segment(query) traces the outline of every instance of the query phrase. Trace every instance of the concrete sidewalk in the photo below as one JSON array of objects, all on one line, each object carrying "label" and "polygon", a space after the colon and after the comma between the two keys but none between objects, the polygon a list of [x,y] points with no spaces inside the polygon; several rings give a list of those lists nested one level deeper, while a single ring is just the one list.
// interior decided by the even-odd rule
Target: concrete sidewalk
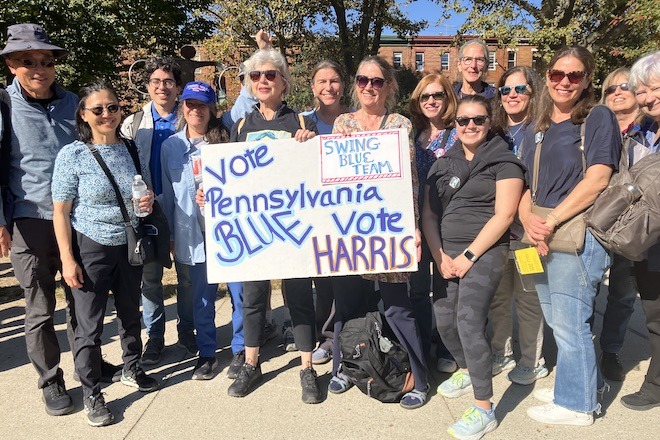
[{"label": "concrete sidewalk", "polygon": [[[299,361],[295,353],[284,353],[280,337],[270,341],[262,351],[262,366],[265,382],[245,398],[231,398],[226,393],[231,382],[225,374],[232,355],[229,347],[231,307],[229,296],[216,302],[220,365],[217,377],[210,381],[190,381],[196,360],[174,345],[177,340],[174,298],[167,301],[166,349],[161,363],[148,371],[161,381],[161,390],[150,394],[143,394],[119,383],[106,386],[104,390],[109,407],[115,416],[115,424],[101,428],[90,427],[82,410],[82,392],[79,384],[72,379],[73,362],[66,338],[64,304],[58,304],[56,327],[63,352],[61,363],[67,386],[76,404],[74,414],[53,418],[45,413],[40,390],[36,389],[37,376],[26,355],[23,329],[24,300],[0,304],[0,439],[157,439],[198,439],[212,437],[224,439],[355,439],[398,438],[432,439],[449,438],[446,430],[471,404],[471,395],[449,400],[436,394],[435,387],[449,376],[433,371],[430,400],[424,407],[412,411],[403,409],[397,404],[383,404],[367,397],[355,388],[340,396],[324,394],[324,402],[318,405],[305,405],[300,400]],[[485,439],[612,439],[656,439],[660,430],[660,409],[643,412],[630,411],[619,404],[619,396],[638,391],[648,364],[648,342],[641,305],[638,300],[621,355],[624,366],[630,370],[624,383],[614,383],[603,404],[604,411],[591,427],[560,427],[541,424],[526,417],[526,408],[538,404],[531,395],[535,386],[512,385],[503,373],[494,379],[496,411],[500,426]],[[104,331],[103,352],[109,362],[121,363],[121,350],[118,342],[116,316],[110,302]],[[273,292],[274,315],[279,326],[286,318],[280,291]],[[326,390],[330,375],[330,364],[317,366],[322,388]],[[599,295],[595,334],[599,334],[606,291]],[[554,373],[537,383],[538,387],[551,387]]]}]

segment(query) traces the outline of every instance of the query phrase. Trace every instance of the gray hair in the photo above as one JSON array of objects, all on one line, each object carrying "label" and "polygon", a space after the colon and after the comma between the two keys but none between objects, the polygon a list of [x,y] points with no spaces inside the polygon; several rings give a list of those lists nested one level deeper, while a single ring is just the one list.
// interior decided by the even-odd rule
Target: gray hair
[{"label": "gray hair", "polygon": [[488,47],[484,41],[480,39],[472,39],[462,44],[459,49],[458,56],[458,60],[462,59],[465,51],[469,46],[474,45],[479,45],[483,49],[484,55],[486,59],[486,66],[488,66],[490,62],[489,51]]},{"label": "gray hair", "polygon": [[288,64],[284,56],[278,51],[274,49],[265,49],[263,50],[257,50],[249,59],[245,61],[245,77],[243,80],[243,85],[251,96],[253,96],[251,86],[252,82],[249,75],[251,71],[257,70],[257,67],[267,63],[272,64],[280,73],[285,85],[283,93],[285,97],[291,90],[292,80]]},{"label": "gray hair", "polygon": [[655,51],[644,56],[634,63],[631,69],[628,84],[635,89],[641,84],[648,85],[652,78],[660,80],[660,51]]}]

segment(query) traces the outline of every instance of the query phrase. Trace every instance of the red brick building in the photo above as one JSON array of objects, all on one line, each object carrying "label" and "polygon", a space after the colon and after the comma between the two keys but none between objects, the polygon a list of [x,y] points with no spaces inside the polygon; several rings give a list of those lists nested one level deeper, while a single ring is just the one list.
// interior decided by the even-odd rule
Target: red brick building
[{"label": "red brick building", "polygon": [[[407,38],[399,38],[395,36],[383,36],[378,54],[387,60],[396,68],[407,67],[425,74],[441,71],[453,82],[458,80],[457,61],[459,47],[454,44],[453,37],[449,36],[419,36]],[[490,50],[490,62],[486,81],[492,84],[496,83],[505,71],[511,67],[520,66],[535,67],[534,53],[537,49],[526,40],[521,40],[515,48],[499,47],[497,38],[484,39]]]}]

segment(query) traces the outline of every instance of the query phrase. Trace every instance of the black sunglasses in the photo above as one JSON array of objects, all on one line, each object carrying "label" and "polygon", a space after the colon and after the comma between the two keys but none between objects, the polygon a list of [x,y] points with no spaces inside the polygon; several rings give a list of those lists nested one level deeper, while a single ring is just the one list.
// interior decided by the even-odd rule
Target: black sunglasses
[{"label": "black sunglasses", "polygon": [[472,117],[468,117],[464,116],[455,118],[455,122],[460,126],[467,126],[471,120],[473,121],[475,125],[479,126],[483,126],[486,122],[489,117],[490,116],[484,115],[480,115],[478,116]]},{"label": "black sunglasses", "polygon": [[370,82],[373,88],[373,89],[377,90],[381,89],[386,81],[385,79],[379,77],[375,77],[371,78],[361,75],[357,75],[355,78],[356,85],[361,88],[365,88]]},{"label": "black sunglasses", "polygon": [[498,88],[499,92],[503,96],[509,95],[512,90],[515,90],[516,94],[521,94],[525,95],[530,93],[530,91],[527,84],[522,84],[524,85],[517,85],[512,87],[510,86],[503,86]]},{"label": "black sunglasses", "polygon": [[38,61],[33,59],[27,58],[20,59],[16,58],[12,58],[12,59],[21,63],[23,67],[25,67],[29,69],[33,69],[40,65],[41,67],[46,68],[53,68],[57,61],[53,58],[46,58],[42,60]]},{"label": "black sunglasses", "polygon": [[559,70],[548,70],[548,76],[551,82],[558,83],[562,81],[564,77],[568,77],[569,82],[572,84],[578,84],[586,77],[586,73],[582,71],[575,71],[567,73],[563,71]]},{"label": "black sunglasses", "polygon": [[630,91],[630,89],[628,83],[624,83],[616,85],[612,85],[608,87],[604,90],[605,95],[609,95],[615,92],[618,87],[623,91]]},{"label": "black sunglasses", "polygon": [[121,108],[118,104],[109,104],[104,107],[100,106],[89,108],[84,107],[83,109],[91,112],[95,115],[97,116],[101,116],[106,108],[109,113],[114,114]]},{"label": "black sunglasses", "polygon": [[430,94],[426,94],[426,93],[421,94],[419,99],[421,103],[425,103],[432,97],[436,102],[445,98],[446,94],[444,91],[439,91]]},{"label": "black sunglasses", "polygon": [[256,82],[260,80],[262,75],[264,75],[268,81],[274,81],[278,73],[278,71],[274,69],[270,69],[270,70],[259,71],[259,70],[250,71],[249,76],[252,82]]}]

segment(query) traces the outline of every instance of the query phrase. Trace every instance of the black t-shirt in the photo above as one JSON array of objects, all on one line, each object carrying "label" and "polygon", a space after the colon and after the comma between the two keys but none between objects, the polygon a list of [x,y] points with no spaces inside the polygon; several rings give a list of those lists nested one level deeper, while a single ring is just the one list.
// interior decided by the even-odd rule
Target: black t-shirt
[{"label": "black t-shirt", "polygon": [[[256,132],[262,132],[263,138],[270,139],[277,138],[269,135],[269,132],[288,132],[292,138],[301,127],[300,119],[297,112],[293,110],[284,103],[278,108],[273,120],[265,120],[263,116],[256,106],[254,111],[246,115],[242,124],[240,120],[236,122],[232,128],[230,136],[230,142],[243,142],[247,140],[258,140],[258,138],[248,139],[248,134]],[[305,128],[318,134],[318,130],[314,121],[307,116],[303,116],[305,123]],[[240,132],[238,130],[240,124]]]},{"label": "black t-shirt", "polygon": [[[553,208],[560,204],[583,178],[582,157],[580,150],[581,139],[580,135],[581,125],[572,123],[570,119],[559,123],[552,122],[549,128],[544,134],[540,160],[538,190],[536,196],[536,204],[543,207]],[[585,132],[584,151],[587,169],[594,164],[602,164],[611,166],[616,170],[618,166],[621,150],[621,137],[618,124],[613,113],[607,107],[600,105],[593,108],[587,119]],[[532,188],[534,157],[536,149],[535,134],[534,129],[526,130],[522,159],[527,168],[527,184]]]}]

